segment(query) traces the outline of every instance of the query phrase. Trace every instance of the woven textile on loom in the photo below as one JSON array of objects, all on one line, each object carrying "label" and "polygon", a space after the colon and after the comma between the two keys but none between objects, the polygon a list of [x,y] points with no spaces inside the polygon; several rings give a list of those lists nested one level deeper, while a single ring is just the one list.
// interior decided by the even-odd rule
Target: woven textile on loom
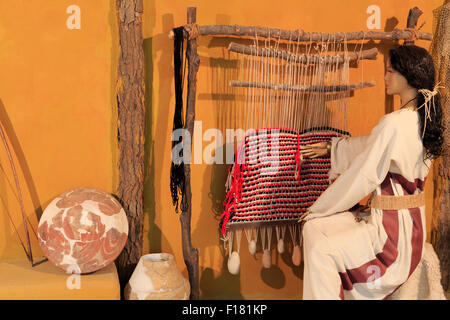
[{"label": "woven textile on loom", "polygon": [[306,129],[300,133],[292,129],[278,128],[258,129],[245,136],[235,155],[235,164],[230,168],[229,175],[230,182],[224,204],[225,208],[220,220],[221,233],[225,236],[228,230],[269,226],[285,223],[294,223],[320,195],[330,184],[328,173],[330,169],[330,158],[327,156],[315,158],[301,157],[299,146],[327,141],[334,137],[349,136],[347,132],[328,127]]}]

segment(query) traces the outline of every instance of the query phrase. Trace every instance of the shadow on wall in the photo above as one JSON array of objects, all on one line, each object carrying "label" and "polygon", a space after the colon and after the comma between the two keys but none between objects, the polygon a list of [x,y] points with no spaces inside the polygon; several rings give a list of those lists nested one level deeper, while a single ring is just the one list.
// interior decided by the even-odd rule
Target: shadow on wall
[{"label": "shadow on wall", "polygon": [[[224,258],[222,262],[220,274],[216,277],[215,277],[213,268],[204,268],[200,270],[200,278],[199,282],[201,294],[200,299],[232,299],[241,300],[245,298],[241,295],[240,275],[233,275],[228,272],[227,265],[228,260]],[[209,255],[213,257],[215,250],[214,246],[209,248],[205,248],[203,252],[203,256]],[[222,256],[226,255],[225,254],[223,246],[219,245],[221,248]],[[205,252],[206,249],[209,252]]]},{"label": "shadow on wall", "polygon": [[[158,133],[171,132],[168,127],[169,123],[169,112],[164,112],[170,109],[171,93],[171,88],[173,85],[173,77],[167,77],[166,74],[173,74],[173,68],[172,64],[173,56],[173,45],[167,35],[174,27],[174,20],[172,14],[166,14],[162,16],[163,31],[152,38],[144,39],[145,75],[145,96],[146,118],[145,155],[144,198],[144,212],[149,216],[148,230],[149,252],[161,252],[162,244],[162,240],[166,244],[171,245],[167,239],[163,239],[163,235],[160,228],[155,224],[156,210],[156,202],[162,203],[162,199],[155,199],[155,188],[165,188],[169,189],[169,185],[159,185],[163,180],[161,176],[161,170],[155,171],[155,137],[151,134],[154,132]],[[158,105],[154,105],[153,86],[154,82],[153,73],[155,65],[158,69],[158,74],[160,78],[156,79],[159,88],[157,94]],[[158,112],[158,118],[156,122],[154,118],[153,108],[157,108]],[[157,160],[163,163],[169,163],[170,159],[164,159],[158,158]],[[160,48],[158,52],[153,52],[153,47]],[[164,141],[163,144],[170,143],[170,141]],[[159,43],[165,43],[163,46]],[[159,56],[159,60],[155,61]]]},{"label": "shadow on wall", "polygon": [[153,38],[146,38],[143,43],[145,64],[145,73],[144,77],[145,81],[145,102],[144,102],[146,111],[145,126],[144,163],[144,214],[148,216],[148,225],[144,227],[144,233],[147,226],[148,229],[149,252],[161,252],[161,241],[162,233],[160,229],[155,223],[155,174],[154,151],[154,145],[152,133],[152,122],[153,118],[152,111],[152,99],[153,93],[152,89],[153,83],[153,59],[152,52]]}]

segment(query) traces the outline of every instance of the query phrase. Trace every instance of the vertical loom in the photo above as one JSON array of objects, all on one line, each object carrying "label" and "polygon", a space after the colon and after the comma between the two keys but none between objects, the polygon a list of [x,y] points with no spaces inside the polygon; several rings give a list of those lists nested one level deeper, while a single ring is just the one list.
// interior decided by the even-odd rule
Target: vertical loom
[{"label": "vertical loom", "polygon": [[271,267],[271,251],[272,237],[276,236],[278,253],[284,253],[287,229],[292,243],[292,263],[298,266],[301,261],[301,230],[297,221],[329,185],[328,172],[330,168],[330,160],[327,156],[314,159],[300,157],[299,146],[328,141],[333,137],[348,136],[347,108],[350,91],[374,86],[374,82],[349,83],[349,62],[364,59],[376,60],[377,48],[363,51],[362,45],[358,52],[349,52],[347,46],[347,34],[320,34],[317,41],[311,40],[316,34],[308,34],[308,41],[303,41],[304,33],[298,30],[287,33],[288,39],[282,41],[280,33],[273,29],[266,28],[267,37],[260,40],[256,30],[252,39],[253,45],[248,46],[230,43],[229,50],[240,54],[240,80],[231,80],[230,85],[234,87],[244,87],[246,100],[243,115],[245,129],[248,133],[240,144],[228,179],[225,209],[220,222],[221,232],[229,251],[228,269],[233,274],[238,274],[240,267],[239,251],[243,230],[246,236],[250,253],[255,255],[259,233],[263,254],[262,263],[265,268]]},{"label": "vertical loom", "polygon": [[[184,127],[192,136],[195,116],[196,74],[199,67],[196,38],[200,36],[220,36],[250,38],[252,45],[243,45],[231,42],[227,50],[240,54],[239,79],[230,81],[229,86],[244,88],[246,101],[242,116],[247,133],[238,146],[227,184],[227,197],[224,203],[225,210],[221,218],[220,228],[229,252],[228,270],[235,275],[240,271],[239,252],[243,230],[248,241],[250,254],[255,254],[259,240],[263,251],[263,267],[270,268],[272,236],[276,235],[278,252],[284,252],[287,229],[293,246],[293,263],[298,266],[301,261],[301,231],[296,221],[325,189],[329,183],[327,175],[330,165],[330,159],[326,157],[315,159],[302,158],[299,153],[300,145],[328,141],[333,137],[349,135],[346,110],[351,91],[375,86],[374,82],[349,83],[349,63],[363,59],[376,60],[378,49],[363,50],[363,40],[400,40],[411,41],[417,39],[431,40],[431,34],[421,33],[414,29],[420,14],[408,19],[408,27],[404,30],[396,29],[391,32],[307,33],[302,30],[291,31],[261,27],[217,25],[201,26],[196,24],[196,8],[190,7],[188,11],[188,24],[171,32],[169,37],[179,43],[187,38],[188,82],[187,103]],[[178,193],[182,196],[181,202],[182,210],[180,218],[182,226],[183,256],[188,269],[191,286],[191,299],[198,299],[198,250],[192,247],[190,232],[191,198],[189,164],[184,163],[184,171],[172,163],[172,172],[184,172],[184,176],[178,179],[172,176],[171,186],[174,203],[178,203]],[[181,129],[182,102],[178,91],[176,111],[177,125]],[[362,40],[360,51],[349,52],[347,42]],[[258,208],[254,195],[268,198]],[[178,60],[178,68],[183,65]]]}]

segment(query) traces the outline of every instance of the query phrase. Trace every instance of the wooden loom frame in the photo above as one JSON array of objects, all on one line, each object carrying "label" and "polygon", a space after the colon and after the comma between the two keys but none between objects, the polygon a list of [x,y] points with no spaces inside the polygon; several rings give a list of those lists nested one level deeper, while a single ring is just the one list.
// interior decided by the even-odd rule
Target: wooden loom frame
[{"label": "wooden loom frame", "polygon": [[[208,25],[202,26],[197,26],[196,15],[196,7],[187,7],[187,23],[184,27],[184,36],[187,40],[187,47],[186,51],[188,70],[186,111],[184,129],[188,130],[190,136],[193,136],[195,116],[196,88],[197,84],[197,74],[200,63],[200,59],[197,53],[197,37],[206,35],[244,37],[253,36],[256,32],[259,37],[296,41],[308,41],[312,40],[316,42],[323,40],[323,36],[331,35],[332,34],[310,33],[306,33],[302,30],[291,31],[261,27],[247,26]],[[198,249],[192,246],[191,237],[191,211],[192,207],[191,202],[192,195],[190,179],[190,163],[184,163],[185,185],[185,191],[183,198],[185,205],[182,205],[182,212],[180,217],[182,236],[182,248],[184,260],[187,267],[191,289],[190,299],[195,300],[199,300],[199,280]],[[334,35],[338,41],[369,40],[404,40],[406,43],[413,44],[415,39],[432,40],[432,35],[428,33],[421,33],[415,30],[418,19],[423,12],[419,8],[415,7],[409,11],[406,30],[395,29],[391,32],[366,32],[336,33]],[[171,30],[169,38],[173,39],[174,35]]]}]

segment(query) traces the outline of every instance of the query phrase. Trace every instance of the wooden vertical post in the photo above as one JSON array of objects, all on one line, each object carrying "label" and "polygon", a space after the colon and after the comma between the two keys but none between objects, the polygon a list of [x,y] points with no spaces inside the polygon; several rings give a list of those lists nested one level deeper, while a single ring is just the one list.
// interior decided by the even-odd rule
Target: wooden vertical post
[{"label": "wooden vertical post", "polygon": [[128,240],[123,250],[116,261],[122,292],[142,254],[143,230],[144,150],[145,107],[144,102],[144,61],[142,27],[142,21],[143,5],[142,0],[117,0],[119,24],[119,31],[120,53],[118,69],[118,81],[116,94],[118,109],[118,135],[119,153],[119,176],[118,197],[127,215],[129,226]]},{"label": "wooden vertical post", "polygon": [[[443,113],[443,118],[447,127],[444,136],[444,153],[441,158],[434,162],[434,174],[435,184],[440,184],[435,189],[433,215],[432,222],[431,238],[431,242],[435,250],[440,262],[441,278],[441,284],[446,292],[450,292],[450,108],[448,104],[442,103]],[[450,86],[450,77],[447,77],[444,85]],[[447,97],[444,101],[450,102],[450,95],[447,90]]]},{"label": "wooden vertical post", "polygon": [[[410,9],[407,20],[407,28],[416,28],[419,17],[421,16],[423,12],[417,7],[413,7],[415,8]],[[405,39],[404,44],[409,44],[413,45],[414,43],[415,42],[410,40],[406,40]]]},{"label": "wooden vertical post", "polygon": [[442,116],[445,128],[443,138],[443,155],[434,161],[433,165],[434,181],[434,200],[431,235],[431,242],[436,252],[440,262],[441,278],[441,283],[445,291],[450,292],[450,75],[449,71],[450,67],[450,51],[445,49],[450,41],[450,22],[448,18],[450,15],[450,2],[448,2],[434,12],[436,22],[431,49],[431,53],[434,59],[438,80],[444,88],[440,89],[442,112]]},{"label": "wooden vertical post", "polygon": [[[190,300],[199,300],[199,277],[198,254],[198,249],[193,248],[191,241],[191,212],[192,208],[191,201],[192,196],[190,178],[190,163],[184,163],[185,185],[185,193],[182,199],[182,212],[180,216],[182,239],[182,247],[184,260],[188,271],[191,290]],[[197,53],[197,46],[196,37],[187,41],[188,79],[188,88],[186,109],[185,128],[189,133],[192,138],[193,136],[194,126],[197,76],[200,60]],[[196,7],[188,7],[187,12],[187,24],[196,24]],[[192,141],[190,147],[192,148]]]}]

